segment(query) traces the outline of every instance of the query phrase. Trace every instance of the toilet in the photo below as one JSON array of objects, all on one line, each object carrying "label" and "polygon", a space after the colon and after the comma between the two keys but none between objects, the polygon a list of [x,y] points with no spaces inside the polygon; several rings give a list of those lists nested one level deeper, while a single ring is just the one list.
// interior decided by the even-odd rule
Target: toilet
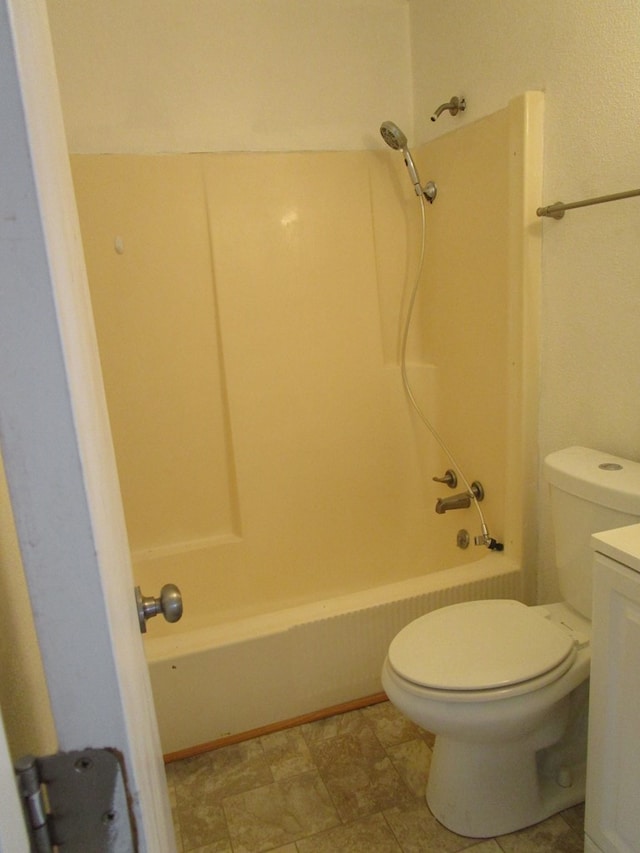
[{"label": "toilet", "polygon": [[474,601],[451,605],[431,612],[408,624],[392,641],[383,667],[382,684],[391,703],[413,722],[436,735],[426,794],[427,804],[439,822],[464,837],[493,837],[529,826],[584,800],[585,790],[588,694],[590,664],[592,533],[636,523],[640,520],[640,464],[587,448],[573,447],[550,454],[544,461],[544,475],[549,485],[561,603],[530,607],[513,600]]}]

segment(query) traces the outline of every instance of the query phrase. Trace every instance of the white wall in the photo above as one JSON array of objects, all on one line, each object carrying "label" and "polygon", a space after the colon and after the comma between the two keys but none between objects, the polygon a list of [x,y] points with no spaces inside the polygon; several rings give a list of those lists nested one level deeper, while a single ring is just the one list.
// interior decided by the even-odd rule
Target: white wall
[{"label": "white wall", "polygon": [[[423,141],[500,108],[514,95],[531,88],[545,91],[544,203],[566,202],[640,187],[638,132],[640,125],[640,3],[633,0],[451,0],[410,0],[417,136]],[[543,227],[543,257],[540,427],[539,456],[571,444],[583,444],[640,460],[640,202],[639,198],[569,212],[562,221],[545,220]],[[551,548],[545,484],[540,482],[540,522],[541,539],[540,596],[544,601],[557,595]],[[467,96],[468,110],[462,118],[444,114],[435,125],[428,120],[435,106],[455,94]]]},{"label": "white wall", "polygon": [[388,117],[403,125],[408,134],[412,128],[408,0],[150,0],[47,0],[70,150],[75,153],[136,152],[343,150],[380,147],[379,124]]}]

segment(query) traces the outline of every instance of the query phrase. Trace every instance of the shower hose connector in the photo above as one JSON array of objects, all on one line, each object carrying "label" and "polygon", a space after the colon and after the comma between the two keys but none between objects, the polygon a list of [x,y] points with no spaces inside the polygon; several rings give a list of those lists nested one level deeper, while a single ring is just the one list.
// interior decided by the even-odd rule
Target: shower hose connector
[{"label": "shower hose connector", "polygon": [[505,545],[489,535],[487,528],[483,524],[483,531],[481,535],[474,537],[474,544],[485,546],[490,550],[495,551],[503,551]]}]

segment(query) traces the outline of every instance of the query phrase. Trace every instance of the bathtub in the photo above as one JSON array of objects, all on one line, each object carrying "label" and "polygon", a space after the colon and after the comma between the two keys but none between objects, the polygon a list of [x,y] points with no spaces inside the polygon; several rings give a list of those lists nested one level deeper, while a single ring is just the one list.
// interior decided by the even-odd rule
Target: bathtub
[{"label": "bathtub", "polygon": [[226,742],[293,724],[310,714],[332,713],[344,706],[354,707],[381,699],[380,671],[390,641],[404,625],[428,611],[456,602],[485,598],[522,598],[522,568],[506,553],[487,553],[479,561],[407,580],[248,619],[157,638],[144,638],[165,760],[192,755]]},{"label": "bathtub", "polygon": [[[465,600],[500,597],[534,600],[536,535],[537,325],[541,227],[539,217],[542,141],[542,94],[528,92],[498,111],[415,148],[417,166],[440,183],[439,199],[428,211],[427,260],[406,364],[417,398],[472,480],[483,482],[488,527],[506,544],[503,554],[455,547],[460,528],[479,533],[474,511],[435,514],[432,507],[445,489],[432,481],[450,465],[407,404],[398,362],[398,331],[417,263],[420,220],[402,158],[376,151],[74,156],[73,165],[98,337],[136,583],[148,594],[169,581],[180,585],[186,616],[178,626],[155,624],[144,637],[164,753],[172,757],[380,695],[380,671],[390,639],[408,622],[431,609]],[[123,260],[99,234],[120,233],[125,222],[142,254]],[[242,234],[252,231],[251,251]],[[256,198],[255,185],[270,189]]]}]

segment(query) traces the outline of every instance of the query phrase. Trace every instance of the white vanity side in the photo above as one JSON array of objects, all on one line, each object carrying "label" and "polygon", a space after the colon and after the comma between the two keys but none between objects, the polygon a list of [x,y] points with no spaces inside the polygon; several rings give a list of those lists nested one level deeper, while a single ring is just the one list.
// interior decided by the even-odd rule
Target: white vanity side
[{"label": "white vanity side", "polygon": [[595,550],[593,586],[592,661],[591,673],[585,837],[585,851],[608,853],[639,853],[640,849],[640,524],[596,534],[591,540]]}]

